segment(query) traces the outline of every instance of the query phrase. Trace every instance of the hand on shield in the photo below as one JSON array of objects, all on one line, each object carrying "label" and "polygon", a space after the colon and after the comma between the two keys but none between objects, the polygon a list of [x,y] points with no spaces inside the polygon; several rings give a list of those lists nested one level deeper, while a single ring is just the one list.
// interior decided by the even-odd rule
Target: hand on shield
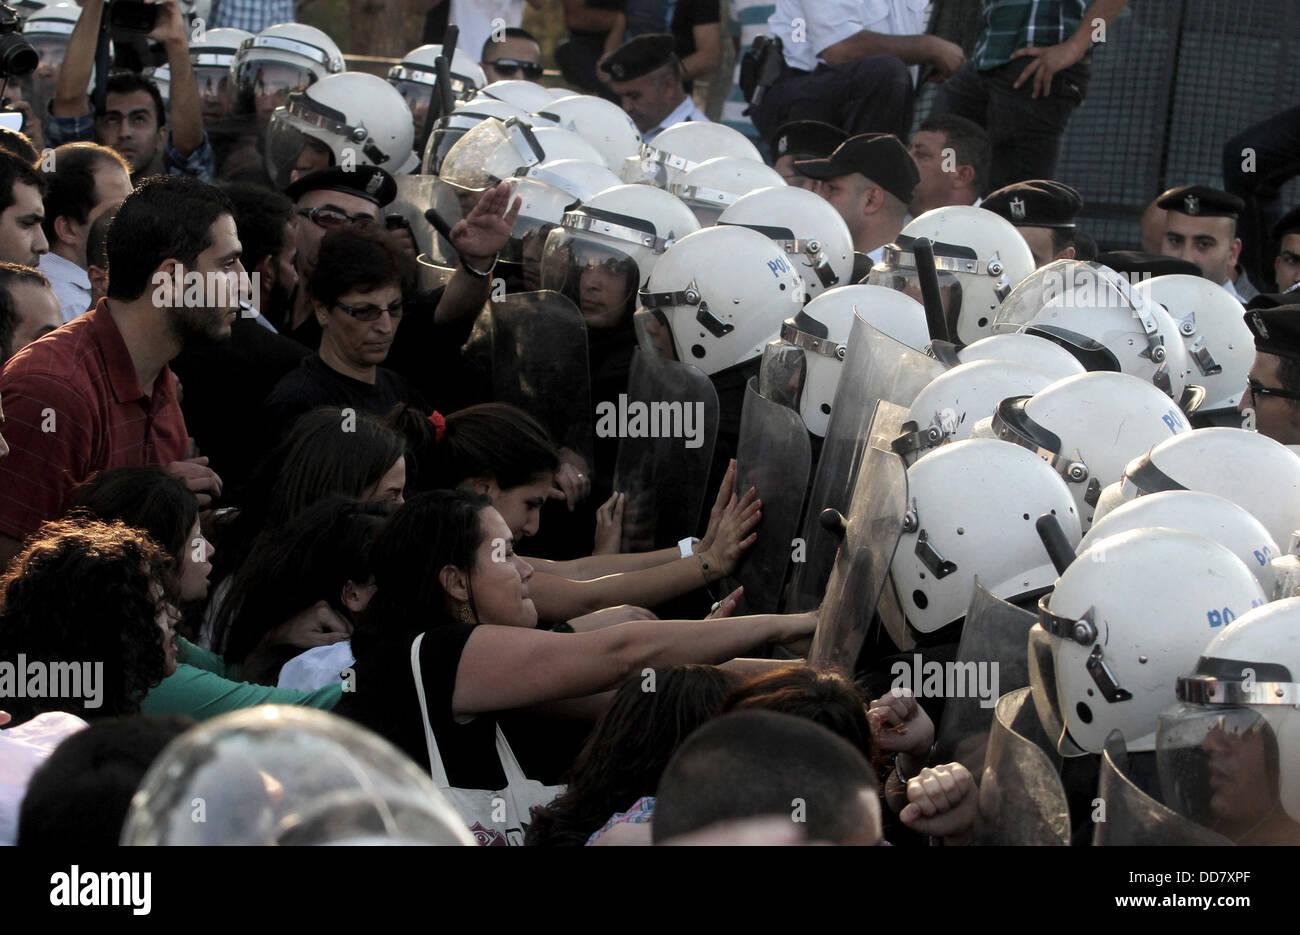
[{"label": "hand on shield", "polygon": [[697,551],[702,552],[709,551],[716,537],[719,525],[734,491],[737,463],[735,459],[731,459],[719,487],[715,502],[711,510],[708,525],[705,533],[698,545]]},{"label": "hand on shield", "polygon": [[522,199],[516,197],[511,205],[512,188],[508,182],[502,182],[483,194],[469,214],[453,226],[450,232],[450,242],[462,259],[478,268],[488,265],[508,241],[512,227],[522,204]]},{"label": "hand on shield", "polygon": [[743,586],[737,588],[716,604],[713,609],[704,619],[717,619],[731,616],[734,612],[739,602],[743,595]]},{"label": "hand on shield", "polygon": [[900,754],[914,762],[900,764],[909,775],[924,764],[934,741],[935,733],[933,722],[907,689],[889,691],[869,704],[868,719],[872,729],[873,742],[877,749]]},{"label": "hand on shield", "polygon": [[714,541],[708,550],[701,550],[697,553],[703,555],[710,568],[725,576],[733,573],[742,555],[757,539],[757,534],[752,531],[761,518],[761,503],[755,489],[751,488],[740,500],[732,495],[720,519]]},{"label": "hand on shield", "polygon": [[569,511],[573,511],[577,503],[585,499],[590,493],[591,482],[588,474],[589,468],[580,456],[568,449],[560,449],[560,464],[555,474],[555,486],[550,493],[551,499],[564,499],[567,503]]},{"label": "hand on shield", "polygon": [[954,762],[924,769],[907,783],[908,804],[899,814],[900,820],[911,829],[919,833],[942,837],[946,845],[963,845],[968,843],[978,814],[978,787],[972,775],[963,764]]},{"label": "hand on shield", "polygon": [[617,554],[620,548],[624,507],[626,495],[616,491],[596,512],[596,528],[594,542],[593,555]]}]

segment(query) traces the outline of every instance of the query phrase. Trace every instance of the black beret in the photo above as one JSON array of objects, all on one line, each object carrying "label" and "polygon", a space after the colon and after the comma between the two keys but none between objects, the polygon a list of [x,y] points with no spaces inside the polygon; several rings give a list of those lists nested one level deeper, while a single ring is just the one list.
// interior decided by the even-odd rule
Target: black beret
[{"label": "black beret", "polygon": [[980,206],[994,212],[1017,226],[1049,228],[1071,230],[1075,228],[1075,219],[1083,204],[1081,196],[1071,186],[1052,180],[1029,180],[1008,185],[991,193],[981,201]]},{"label": "black beret", "polygon": [[848,139],[848,134],[838,127],[820,121],[804,120],[784,124],[776,132],[770,143],[772,155],[774,159],[789,155],[819,159],[827,157],[842,143]]},{"label": "black beret", "polygon": [[1245,307],[1249,310],[1264,309],[1270,309],[1300,302],[1300,290],[1293,286],[1292,289],[1281,293],[1260,293],[1248,300]]},{"label": "black beret", "polygon": [[1159,198],[1157,206],[1166,210],[1193,216],[1210,217],[1227,217],[1236,218],[1244,209],[1244,202],[1238,197],[1227,192],[1206,186],[1196,185],[1171,189]]},{"label": "black beret", "polygon": [[669,64],[675,57],[675,38],[668,34],[649,34],[639,36],[625,43],[613,52],[600,64],[600,68],[617,81],[630,81],[641,77]]},{"label": "black beret", "polygon": [[1203,275],[1199,266],[1192,262],[1178,258],[1138,251],[1112,251],[1098,255],[1097,262],[1117,272],[1131,276],[1136,274],[1145,278],[1177,274],[1191,275],[1199,277]]},{"label": "black beret", "polygon": [[389,204],[397,197],[397,186],[393,177],[384,169],[369,165],[359,165],[347,170],[336,166],[310,172],[290,184],[283,192],[295,202],[308,192],[320,190],[331,190],[353,195],[372,201],[381,208]]},{"label": "black beret", "polygon": [[1244,319],[1255,338],[1255,348],[1259,351],[1289,358],[1300,358],[1300,303],[1265,309],[1254,309],[1246,312]]},{"label": "black beret", "polygon": [[1300,233],[1300,207],[1296,207],[1285,214],[1273,228],[1272,233],[1274,239],[1279,241],[1286,235],[1292,233]]},{"label": "black beret", "polygon": [[911,201],[913,191],[920,179],[916,165],[908,151],[895,135],[883,133],[869,133],[849,138],[837,147],[828,158],[795,162],[795,168],[808,178],[823,180],[853,173],[862,174],[905,204]]}]

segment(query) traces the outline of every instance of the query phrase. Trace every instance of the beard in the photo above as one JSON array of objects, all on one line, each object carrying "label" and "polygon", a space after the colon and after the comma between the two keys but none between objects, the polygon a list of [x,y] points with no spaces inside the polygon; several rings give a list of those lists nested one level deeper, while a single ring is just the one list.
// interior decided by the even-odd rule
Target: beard
[{"label": "beard", "polygon": [[171,320],[172,331],[182,347],[210,346],[223,343],[231,338],[230,319],[231,310],[223,308],[182,308],[177,309]]}]

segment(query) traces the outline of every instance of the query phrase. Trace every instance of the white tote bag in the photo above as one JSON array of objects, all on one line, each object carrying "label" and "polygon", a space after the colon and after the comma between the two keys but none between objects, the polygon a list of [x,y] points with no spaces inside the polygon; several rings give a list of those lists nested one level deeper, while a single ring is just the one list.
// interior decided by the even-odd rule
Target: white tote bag
[{"label": "white tote bag", "polygon": [[420,633],[411,646],[411,665],[421,710],[432,777],[434,782],[460,814],[480,845],[522,846],[524,842],[524,825],[529,822],[530,808],[548,804],[564,791],[564,785],[546,786],[525,776],[498,723],[495,746],[507,784],[505,788],[497,791],[455,788],[451,787],[429,719],[419,656],[424,634]]}]

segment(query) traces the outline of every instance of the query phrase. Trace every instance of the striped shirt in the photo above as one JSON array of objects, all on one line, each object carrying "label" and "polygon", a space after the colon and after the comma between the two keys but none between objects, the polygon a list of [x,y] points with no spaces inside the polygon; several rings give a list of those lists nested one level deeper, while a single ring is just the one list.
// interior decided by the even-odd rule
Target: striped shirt
[{"label": "striped shirt", "polygon": [[1072,36],[1081,22],[1088,0],[985,0],[981,30],[971,60],[978,70],[987,70],[1010,62],[1015,51],[1021,48],[1060,45]]},{"label": "striped shirt", "polygon": [[293,0],[217,0],[211,13],[208,28],[235,28],[256,34],[269,27],[283,23],[295,22],[294,5]]}]

